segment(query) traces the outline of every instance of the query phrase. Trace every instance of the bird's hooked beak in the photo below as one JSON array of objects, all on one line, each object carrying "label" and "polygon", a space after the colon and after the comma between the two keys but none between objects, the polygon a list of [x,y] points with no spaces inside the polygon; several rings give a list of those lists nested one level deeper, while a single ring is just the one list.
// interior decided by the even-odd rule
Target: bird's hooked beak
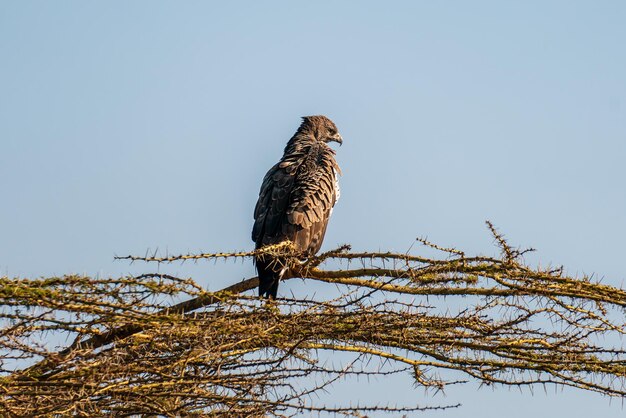
[{"label": "bird's hooked beak", "polygon": [[338,133],[337,133],[331,137],[330,138],[331,141],[337,142],[341,146],[343,142],[342,136]]}]

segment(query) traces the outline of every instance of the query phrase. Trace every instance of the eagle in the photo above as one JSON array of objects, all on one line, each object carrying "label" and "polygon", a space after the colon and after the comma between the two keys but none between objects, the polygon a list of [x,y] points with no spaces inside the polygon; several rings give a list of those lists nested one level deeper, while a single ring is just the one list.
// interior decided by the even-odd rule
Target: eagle
[{"label": "eagle", "polygon": [[[282,159],[268,171],[263,180],[254,212],[254,225],[252,231],[252,237],[256,249],[289,241],[304,259],[317,253],[321,246],[333,208],[339,197],[338,177],[341,171],[335,159],[335,152],[327,143],[332,142],[342,144],[343,140],[335,124],[327,117],[320,115],[302,117],[302,123],[286,145]],[[277,295],[278,285],[286,270],[274,259],[257,254],[254,260],[259,279],[259,296],[275,299]]]}]

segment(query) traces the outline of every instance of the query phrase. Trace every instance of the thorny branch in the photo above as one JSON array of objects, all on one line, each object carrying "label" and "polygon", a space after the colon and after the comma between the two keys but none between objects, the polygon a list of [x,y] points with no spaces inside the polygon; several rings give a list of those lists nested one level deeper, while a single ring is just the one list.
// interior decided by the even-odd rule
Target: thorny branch
[{"label": "thorny branch", "polygon": [[[82,276],[68,276],[37,279],[0,278],[0,410],[11,416],[74,415],[78,416],[147,414],[166,416],[287,416],[310,412],[357,416],[374,411],[397,413],[459,406],[320,405],[314,395],[338,380],[356,376],[385,375],[409,370],[416,385],[437,390],[472,379],[484,384],[523,386],[549,384],[573,387],[615,397],[626,397],[626,350],[619,337],[625,333],[626,291],[582,278],[568,277],[560,270],[546,270],[527,267],[521,259],[525,251],[515,249],[489,224],[502,257],[469,257],[459,250],[440,247],[420,238],[422,244],[444,252],[445,258],[438,259],[384,252],[354,253],[347,245],[301,262],[288,243],[251,252],[120,258],[135,261],[166,263],[175,261],[263,256],[288,260],[290,276],[340,285],[343,293],[335,298],[282,299],[266,303],[242,293],[258,286],[255,277],[216,292],[206,292],[193,280],[162,274],[148,274],[107,279]],[[322,361],[328,352],[342,352],[349,360],[339,369]],[[458,311],[450,310],[442,296],[467,296]],[[64,349],[53,346],[64,337],[69,343]],[[172,295],[187,301],[169,306]]]}]

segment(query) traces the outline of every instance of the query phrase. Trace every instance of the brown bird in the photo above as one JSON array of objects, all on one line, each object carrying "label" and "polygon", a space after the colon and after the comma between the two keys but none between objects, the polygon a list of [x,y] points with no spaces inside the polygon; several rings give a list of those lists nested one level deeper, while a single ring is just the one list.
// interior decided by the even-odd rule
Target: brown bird
[{"label": "brown bird", "polygon": [[[326,144],[332,141],[342,144],[342,138],[333,122],[325,116],[305,116],[300,126],[285,147],[282,159],[268,171],[263,180],[254,213],[255,222],[251,233],[257,249],[267,245],[278,244],[289,240],[305,258],[318,252],[321,246],[332,210],[339,197],[338,176],[341,172],[335,158],[335,151]],[[259,288],[259,296],[276,298],[279,281],[287,270],[274,260],[257,255],[255,262],[260,283]]]}]

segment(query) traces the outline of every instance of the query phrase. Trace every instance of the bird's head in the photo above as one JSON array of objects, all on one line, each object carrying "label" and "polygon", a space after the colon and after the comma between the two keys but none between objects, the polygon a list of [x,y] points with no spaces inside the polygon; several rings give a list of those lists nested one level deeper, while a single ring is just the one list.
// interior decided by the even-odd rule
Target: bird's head
[{"label": "bird's head", "polygon": [[336,126],[330,119],[322,115],[316,115],[314,116],[308,116],[302,117],[303,121],[300,129],[308,131],[318,140],[327,143],[332,141],[342,144],[342,136],[340,135]]}]

